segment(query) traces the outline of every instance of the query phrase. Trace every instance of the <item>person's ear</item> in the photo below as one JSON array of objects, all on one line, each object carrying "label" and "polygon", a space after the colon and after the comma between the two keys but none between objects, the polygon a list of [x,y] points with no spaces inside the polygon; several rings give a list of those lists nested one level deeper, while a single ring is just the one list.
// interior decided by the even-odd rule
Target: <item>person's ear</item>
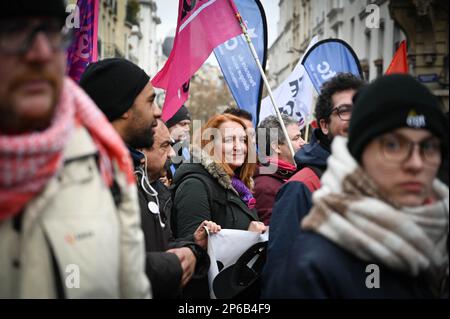
[{"label": "person's ear", "polygon": [[[146,158],[144,157],[140,159],[140,164],[145,164],[145,162]],[[142,149],[141,151],[143,151]]]},{"label": "person's ear", "polygon": [[320,119],[319,124],[320,128],[324,135],[328,135],[329,131],[329,122],[328,122],[324,119]]},{"label": "person's ear", "polygon": [[272,141],[270,145],[271,148],[274,153],[279,154],[281,153],[281,151],[278,143],[274,141]]},{"label": "person's ear", "polygon": [[124,113],[122,114],[120,118],[124,120],[128,120],[131,116],[131,108],[129,109]]}]

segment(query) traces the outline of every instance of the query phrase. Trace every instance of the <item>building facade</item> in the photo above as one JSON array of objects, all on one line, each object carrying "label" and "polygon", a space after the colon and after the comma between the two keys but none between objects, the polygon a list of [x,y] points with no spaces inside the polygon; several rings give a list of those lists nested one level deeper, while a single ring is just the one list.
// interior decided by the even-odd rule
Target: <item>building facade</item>
[{"label": "building facade", "polygon": [[348,43],[354,50],[360,61],[366,80],[372,80],[384,73],[388,66],[400,42],[406,37],[390,16],[389,1],[385,0],[378,1],[354,0],[307,0],[295,1],[281,0],[279,4],[280,8],[280,20],[278,24],[279,36],[269,51],[270,67],[270,78],[278,85],[288,76],[303,54],[312,38],[317,35],[320,40],[331,38],[339,38]]},{"label": "building facade", "polygon": [[293,68],[292,66],[293,60],[291,51],[294,46],[294,33],[296,39],[298,32],[299,23],[297,20],[297,14],[294,14],[294,8],[298,8],[298,0],[280,0],[279,3],[280,13],[280,17],[277,24],[278,36],[268,51],[268,58],[267,67],[269,78],[269,82],[272,87],[282,82],[289,75]]},{"label": "building facade", "polygon": [[430,89],[440,100],[446,112],[449,108],[449,66],[448,61],[449,39],[448,2],[444,0],[398,0],[390,2],[389,7],[391,15],[398,25],[403,29],[407,36],[408,40],[408,57],[412,73]]},{"label": "building facade", "polygon": [[102,59],[114,57],[127,57],[128,49],[128,38],[131,32],[132,25],[131,21],[127,21],[127,0],[99,0],[98,41],[98,51],[99,59]]},{"label": "building facade", "polygon": [[129,45],[129,58],[147,72],[150,76],[154,76],[158,70],[162,67],[161,62],[161,44],[157,39],[157,25],[161,23],[160,19],[157,15],[157,6],[155,1],[149,0],[139,0],[139,11],[136,25],[135,23],[132,28],[128,43]]},{"label": "building facade", "polygon": [[[157,26],[161,23],[160,19],[157,15],[157,6],[155,0],[99,0],[98,31],[98,60],[107,58],[120,57],[128,59],[138,65],[153,77],[163,65],[161,44],[157,39]],[[68,4],[75,5],[78,0],[69,0]]]}]

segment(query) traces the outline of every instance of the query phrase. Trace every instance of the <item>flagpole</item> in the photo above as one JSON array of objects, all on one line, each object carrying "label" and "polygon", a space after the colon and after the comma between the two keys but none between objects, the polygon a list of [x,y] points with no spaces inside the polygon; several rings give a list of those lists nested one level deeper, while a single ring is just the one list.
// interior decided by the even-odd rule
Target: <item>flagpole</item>
[{"label": "flagpole", "polygon": [[296,166],[296,163],[294,159],[295,152],[294,150],[285,125],[282,119],[281,114],[277,106],[271,89],[266,76],[263,69],[253,44],[247,31],[247,28],[241,16],[237,10],[232,2],[229,2],[235,11],[236,15],[246,40],[247,44],[248,44],[253,57],[257,65],[265,85],[268,91],[272,104],[280,123],[288,145],[289,149],[291,153],[294,165]]},{"label": "flagpole", "polygon": [[310,116],[308,114],[306,121],[307,125],[306,123],[305,136],[305,143],[308,143],[309,135],[310,120]]}]

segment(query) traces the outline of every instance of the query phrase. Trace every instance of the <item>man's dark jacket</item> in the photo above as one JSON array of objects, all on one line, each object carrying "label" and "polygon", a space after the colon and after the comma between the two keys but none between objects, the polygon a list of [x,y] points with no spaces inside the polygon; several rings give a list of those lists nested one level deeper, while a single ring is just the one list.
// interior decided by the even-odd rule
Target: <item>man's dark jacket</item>
[{"label": "man's dark jacket", "polygon": [[[154,299],[160,299],[177,298],[182,296],[181,284],[182,272],[181,264],[178,258],[175,254],[166,252],[168,249],[186,247],[190,248],[193,252],[197,259],[195,272],[193,278],[202,278],[207,276],[207,272],[209,268],[209,258],[205,250],[201,248],[193,242],[192,238],[185,238],[175,239],[172,234],[171,227],[171,218],[172,200],[170,192],[161,181],[156,181],[151,184],[158,194],[160,212],[160,216],[150,211],[148,206],[149,202],[156,202],[155,197],[148,194],[143,188],[141,182],[141,176],[137,175],[138,195],[139,203],[141,214],[141,225],[144,235],[146,254],[146,273],[151,282]],[[131,151],[136,170],[140,164],[139,153]],[[160,223],[160,217],[162,222],[166,226],[163,228]]]}]

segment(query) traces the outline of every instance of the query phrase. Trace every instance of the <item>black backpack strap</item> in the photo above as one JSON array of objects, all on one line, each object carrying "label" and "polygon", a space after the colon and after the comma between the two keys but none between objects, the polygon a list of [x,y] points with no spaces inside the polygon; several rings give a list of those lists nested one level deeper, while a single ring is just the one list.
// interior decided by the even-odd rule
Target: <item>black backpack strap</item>
[{"label": "black backpack strap", "polygon": [[[122,194],[119,185],[113,175],[113,182],[111,186],[109,188],[116,208],[119,207],[119,206],[122,201]],[[69,159],[64,161],[64,165],[69,165],[73,162],[76,162],[82,160],[88,159],[92,157],[94,157],[97,169],[101,176],[99,153],[97,152],[93,154],[89,154],[74,158]]]},{"label": "black backpack strap", "polygon": [[[118,208],[122,201],[122,195],[121,190],[119,185],[114,177],[114,173],[113,176],[113,180],[112,184],[109,188],[114,202],[116,208]],[[94,154],[96,165],[99,172],[101,175],[100,165],[99,154],[98,152]]]},{"label": "black backpack strap", "polygon": [[111,186],[110,187],[110,191],[114,201],[116,208],[118,208],[122,201],[122,195],[121,190],[116,180],[116,179],[113,178],[113,182]]}]

